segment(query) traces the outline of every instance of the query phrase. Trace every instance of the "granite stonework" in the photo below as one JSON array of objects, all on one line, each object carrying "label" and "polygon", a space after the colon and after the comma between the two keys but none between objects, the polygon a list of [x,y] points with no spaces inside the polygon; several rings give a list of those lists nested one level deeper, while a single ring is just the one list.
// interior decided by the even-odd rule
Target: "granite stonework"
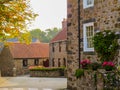
[{"label": "granite stonework", "polygon": [[[120,86],[116,84],[117,85],[112,85],[116,83],[113,79],[115,79],[116,75],[117,76],[115,72],[113,71],[105,71],[104,69],[100,69],[96,71],[88,70],[84,70],[84,75],[78,78],[77,77],[76,84],[77,87],[76,88],[74,87],[74,90],[113,90],[114,87],[114,90],[118,90],[120,89],[116,89]],[[108,78],[108,74],[110,77],[111,78]],[[110,80],[109,81],[109,82],[106,81]],[[73,90],[73,89],[69,89],[72,90]],[[116,79],[118,79],[117,77]]]},{"label": "granite stonework", "polygon": [[67,63],[67,20],[65,19],[63,19],[62,24],[62,30],[50,41],[49,48],[50,46],[49,53],[50,57],[49,58],[49,63],[50,67],[64,67],[62,66],[66,67]]},{"label": "granite stonework", "polygon": [[[15,70],[13,74],[16,74],[12,76],[22,75],[29,74],[29,66],[34,66],[34,60],[36,59],[27,59],[28,61],[28,65],[27,66],[23,66],[23,59],[13,59],[14,61],[14,66]],[[43,66],[43,61],[47,60],[45,59],[37,59],[39,60],[39,64],[37,65]]]},{"label": "granite stonework", "polygon": [[[50,48],[50,62],[49,60],[50,67],[59,67],[66,66],[67,61],[66,63],[67,57],[66,44],[66,40],[62,40],[64,41],[60,41],[54,42],[49,44]],[[59,47],[61,47],[61,51],[59,51]],[[54,46],[54,50],[53,52],[53,48]],[[64,61],[65,59],[65,63]],[[60,61],[59,62],[59,60],[60,60]]]},{"label": "granite stonework", "polygon": [[[34,58],[32,59],[27,59],[28,62],[27,66],[23,66],[23,61],[24,57],[23,59],[19,58],[20,59],[13,58],[13,57],[10,51],[9,47],[4,47],[0,55],[0,66],[1,76],[11,76],[24,75],[29,73],[29,68],[28,70],[29,66],[34,66],[35,65],[34,62],[35,59]],[[45,61],[49,58],[44,59],[46,58],[42,59],[42,58],[37,60],[39,60],[38,66],[39,65],[43,66],[43,61]]]},{"label": "granite stonework", "polygon": [[[84,9],[83,6],[83,0],[80,0],[80,19],[80,53],[81,55],[80,60],[84,59],[89,57],[91,61],[95,61],[97,60],[97,56],[96,56],[95,52],[84,52],[83,49],[83,24],[91,22],[94,22],[94,30],[95,32],[99,30],[99,31],[108,30],[112,30],[118,32],[120,32],[120,0],[94,0],[94,6],[89,8]],[[79,51],[78,44],[79,46],[78,39],[78,5],[78,0],[67,0],[67,24],[68,28],[67,33],[67,40],[68,38],[67,45],[68,51],[67,60],[67,64],[68,70],[67,68],[68,78],[68,89],[73,90],[82,90],[84,89],[80,89],[76,88],[78,87],[76,80],[77,81],[75,77],[75,72],[79,67],[79,60],[78,49]],[[120,50],[119,53],[118,62],[120,59]]]},{"label": "granite stonework", "polygon": [[59,77],[64,76],[64,71],[60,70],[47,71],[43,70],[38,70],[40,71],[30,71],[30,76],[33,77]]},{"label": "granite stonework", "polygon": [[[10,53],[10,49],[9,51],[8,47],[5,48],[4,47],[0,55],[0,64],[1,76],[13,76],[13,73],[14,63],[12,55]],[[3,50],[4,50],[4,51],[3,52]]]}]

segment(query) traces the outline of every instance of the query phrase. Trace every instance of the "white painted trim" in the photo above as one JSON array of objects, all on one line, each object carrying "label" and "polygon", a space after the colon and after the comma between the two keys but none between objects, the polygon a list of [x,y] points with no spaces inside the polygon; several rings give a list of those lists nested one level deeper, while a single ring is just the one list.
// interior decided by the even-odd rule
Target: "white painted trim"
[{"label": "white painted trim", "polygon": [[[91,52],[92,51],[93,53],[94,49],[95,48],[89,48],[88,49],[87,44],[86,31],[86,27],[89,26],[93,26],[94,29],[94,22],[89,23],[83,24],[83,51],[86,52]],[[93,32],[94,34],[94,31]]]},{"label": "white painted trim", "polygon": [[87,8],[95,6],[94,5],[94,0],[92,0],[92,4],[88,5],[87,4],[87,0],[83,0],[83,7],[84,9]]}]

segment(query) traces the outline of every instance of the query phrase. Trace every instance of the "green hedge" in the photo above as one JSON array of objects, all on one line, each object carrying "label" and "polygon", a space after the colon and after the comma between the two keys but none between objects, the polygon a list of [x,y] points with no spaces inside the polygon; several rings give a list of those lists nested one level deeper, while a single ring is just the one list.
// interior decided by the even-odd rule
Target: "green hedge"
[{"label": "green hedge", "polygon": [[33,71],[52,71],[61,70],[65,70],[65,68],[63,67],[57,67],[55,68],[33,68],[28,70]]}]

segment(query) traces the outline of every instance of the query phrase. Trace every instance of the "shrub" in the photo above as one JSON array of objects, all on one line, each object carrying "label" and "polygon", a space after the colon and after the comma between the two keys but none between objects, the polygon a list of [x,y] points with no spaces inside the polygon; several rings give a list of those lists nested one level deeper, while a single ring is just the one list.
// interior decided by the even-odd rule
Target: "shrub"
[{"label": "shrub", "polygon": [[115,69],[115,64],[113,62],[109,61],[110,62],[104,61],[102,65],[105,69],[106,70],[108,71],[111,70]]},{"label": "shrub", "polygon": [[77,69],[75,73],[75,76],[78,78],[84,75],[84,70],[82,69]]},{"label": "shrub", "polygon": [[88,69],[91,63],[89,59],[85,59],[81,61],[80,64],[81,64],[83,69]]},{"label": "shrub", "polygon": [[91,62],[91,66],[92,70],[98,70],[96,69],[101,68],[101,64],[96,62],[92,63]]},{"label": "shrub", "polygon": [[94,37],[93,36],[93,40],[94,48],[98,55],[99,58],[100,56],[100,60],[103,62],[104,61],[109,61],[114,60],[117,54],[117,50],[119,45],[118,44],[118,40],[117,42],[118,36],[119,35],[115,34],[116,33],[109,30],[104,30],[106,31],[96,33]]},{"label": "shrub", "polygon": [[39,67],[35,67],[35,68],[28,69],[31,71],[52,71],[61,70],[62,71],[66,69],[63,67],[46,67],[48,68],[42,67],[43,68]]}]

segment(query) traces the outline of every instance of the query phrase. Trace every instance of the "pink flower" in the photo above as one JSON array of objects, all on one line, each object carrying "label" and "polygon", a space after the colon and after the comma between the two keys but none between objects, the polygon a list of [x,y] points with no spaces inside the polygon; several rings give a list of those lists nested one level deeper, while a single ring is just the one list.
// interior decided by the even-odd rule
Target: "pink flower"
[{"label": "pink flower", "polygon": [[108,65],[113,67],[114,66],[115,66],[113,62],[108,62]]},{"label": "pink flower", "polygon": [[106,62],[103,62],[102,66],[106,66],[108,62],[104,61]]},{"label": "pink flower", "polygon": [[103,66],[109,66],[114,67],[115,65],[112,61],[106,62],[108,61],[104,61],[102,65]]},{"label": "pink flower", "polygon": [[80,62],[80,64],[83,66],[81,67],[85,67],[91,63],[89,59],[85,59]]}]

